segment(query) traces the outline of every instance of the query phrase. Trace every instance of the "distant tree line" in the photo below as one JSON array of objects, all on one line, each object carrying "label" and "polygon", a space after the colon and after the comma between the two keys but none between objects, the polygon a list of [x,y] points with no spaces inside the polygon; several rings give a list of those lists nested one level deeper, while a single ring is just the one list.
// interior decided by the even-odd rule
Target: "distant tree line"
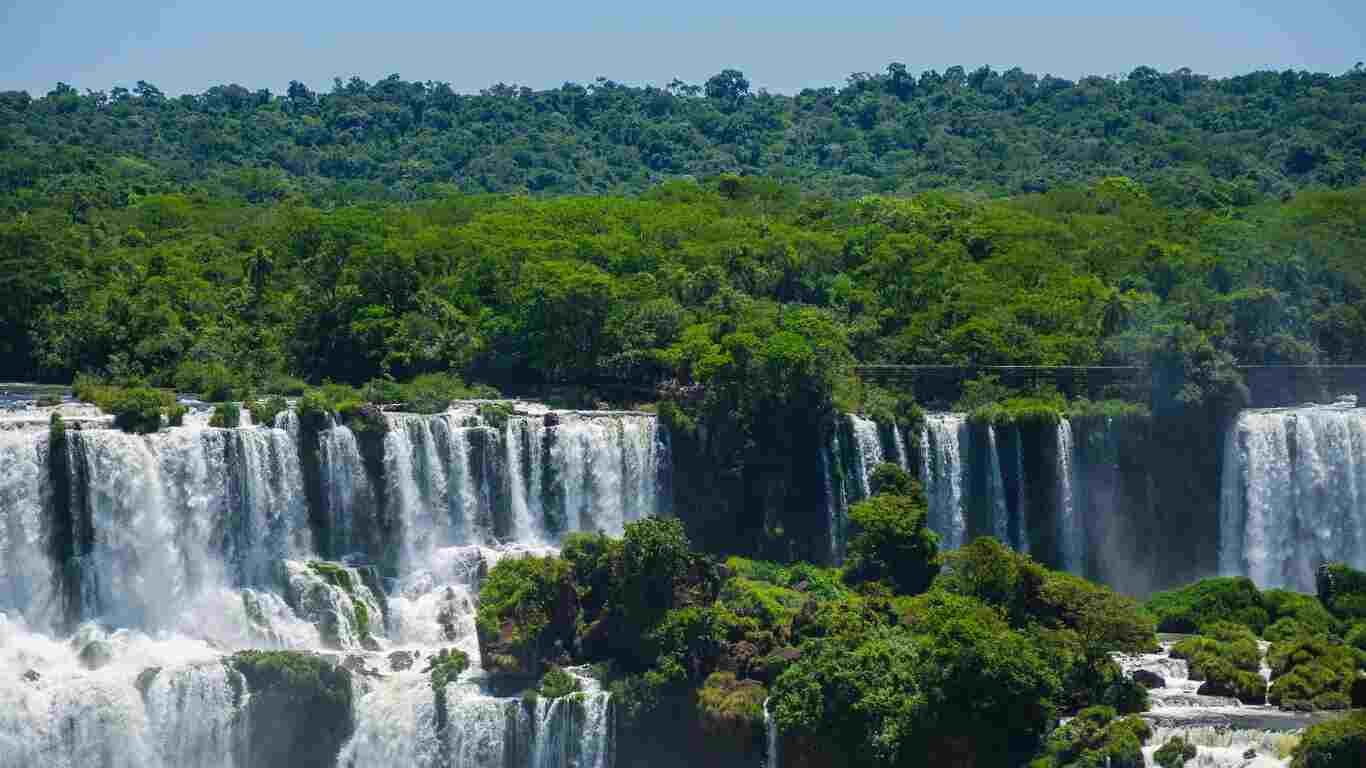
[{"label": "distant tree line", "polygon": [[727,68],[700,86],[675,81],[664,87],[635,87],[605,79],[541,91],[501,84],[467,96],[443,82],[336,80],[329,93],[314,92],[296,80],[283,95],[231,84],[173,98],[144,80],[132,88],[82,92],[65,83],[36,98],[23,91],[0,92],[0,192],[5,207],[22,211],[58,202],[78,217],[90,208],[121,207],[150,194],[196,190],[261,204],[302,194],[317,203],[431,198],[454,192],[635,193],[677,176],[764,175],[818,194],[847,198],[873,193],[906,194],[935,189],[968,190],[992,196],[1042,192],[1122,174],[1145,184],[1155,199],[1167,206],[1221,208],[1286,197],[1304,186],[1348,187],[1361,182],[1366,148],[1366,72],[1360,66],[1341,75],[1269,70],[1219,80],[1181,69],[1167,74],[1142,66],[1123,78],[1087,77],[1078,81],[987,67],[913,73],[896,62],[880,73],[854,73],[841,88],[808,89],[792,96],[755,92],[742,72]]}]

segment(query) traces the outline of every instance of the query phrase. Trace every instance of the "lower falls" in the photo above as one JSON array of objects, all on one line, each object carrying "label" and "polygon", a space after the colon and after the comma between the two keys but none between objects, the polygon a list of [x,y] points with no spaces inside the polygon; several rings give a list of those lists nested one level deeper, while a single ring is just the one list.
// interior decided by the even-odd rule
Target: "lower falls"
[{"label": "lower falls", "polygon": [[[499,558],[552,552],[569,531],[620,532],[627,522],[652,514],[677,514],[685,520],[707,513],[679,504],[673,441],[651,413],[558,411],[518,402],[510,414],[470,402],[436,415],[386,413],[384,430],[364,431],[333,422],[306,427],[288,411],[271,426],[212,429],[201,412],[183,426],[140,437],[111,429],[107,417],[69,404],[66,431],[50,431],[43,408],[0,417],[0,768],[35,766],[125,768],[305,765],[518,768],[647,765],[615,728],[611,696],[583,670],[571,670],[585,689],[562,699],[523,699],[489,680],[480,669],[473,615],[481,578]],[[1047,424],[992,426],[955,413],[931,413],[916,432],[844,414],[810,453],[807,503],[786,512],[817,554],[838,563],[848,547],[847,507],[869,495],[872,470],[886,460],[923,479],[931,526],[949,549],[989,534],[1046,562],[1139,595],[1213,574],[1248,575],[1262,585],[1312,591],[1314,568],[1328,559],[1366,566],[1366,411],[1338,405],[1242,411],[1225,429],[1176,429],[1147,417],[1076,417]],[[274,700],[223,659],[245,648],[305,650],[325,654],[352,673],[353,691],[338,725]],[[467,651],[474,667],[437,694],[423,670],[433,654],[449,646]],[[321,757],[292,750],[285,732],[332,732],[336,748]]]}]

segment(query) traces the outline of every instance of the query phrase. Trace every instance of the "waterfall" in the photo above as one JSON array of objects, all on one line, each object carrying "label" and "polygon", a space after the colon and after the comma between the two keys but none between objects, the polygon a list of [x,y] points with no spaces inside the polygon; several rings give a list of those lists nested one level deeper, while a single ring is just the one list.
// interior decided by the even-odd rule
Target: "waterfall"
[{"label": "waterfall", "polygon": [[883,460],[881,441],[877,424],[873,421],[854,414],[849,414],[847,418],[852,436],[856,460],[854,471],[856,482],[854,486],[858,492],[858,499],[866,498],[872,495],[871,484],[871,476],[874,470]]},{"label": "waterfall", "polygon": [[926,414],[922,435],[922,459],[921,476],[928,502],[930,527],[940,535],[941,547],[945,549],[955,549],[966,543],[967,523],[964,507],[964,486],[966,463],[963,459],[963,449],[967,443],[967,422],[965,414],[953,413]]},{"label": "waterfall", "polygon": [[[240,649],[292,649],[322,654],[352,671],[354,728],[338,756],[340,766],[525,766],[611,768],[613,749],[611,697],[582,670],[572,670],[584,689],[559,700],[532,700],[496,691],[481,669],[475,618],[479,585],[500,558],[548,554],[563,534],[584,529],[620,534],[627,522],[667,511],[669,440],[652,414],[555,411],[526,403],[459,403],[439,415],[384,413],[384,431],[360,432],[334,422],[319,430],[290,410],[278,414],[273,424],[213,429],[203,408],[191,413],[184,425],[143,436],[116,431],[97,413],[67,432],[62,455],[50,456],[48,426],[36,419],[10,419],[0,431],[0,767],[235,767],[253,753],[250,685],[224,658]],[[426,661],[445,648],[459,648],[472,658],[471,668],[440,692],[432,691]],[[67,617],[62,594],[80,597]],[[315,525],[328,539],[314,542]]]},{"label": "waterfall", "polygon": [[513,538],[517,541],[530,543],[544,541],[544,516],[541,493],[543,473],[542,453],[545,439],[545,428],[543,419],[518,417],[509,419],[505,429],[506,464],[509,477],[509,496],[512,509],[512,522]]},{"label": "waterfall", "polygon": [[[0,613],[0,670],[15,673],[15,681],[4,680],[0,693],[0,768],[109,766],[113,768],[217,768],[234,766],[234,748],[242,736],[235,715],[232,673],[218,662],[216,652],[206,644],[182,640],[155,640],[127,629],[109,633],[88,625],[69,643],[31,632],[22,622],[12,622]],[[108,650],[109,663],[95,671],[88,670],[79,662],[77,648],[96,642]],[[19,670],[26,670],[32,681],[19,679]]]},{"label": "waterfall", "polygon": [[1281,587],[1313,592],[1316,566],[1328,561],[1344,561],[1357,568],[1366,567],[1366,411],[1330,406],[1307,406],[1303,408],[1243,411],[1226,438],[1221,481],[1219,570],[1226,575],[1247,575],[1264,588]]},{"label": "waterfall", "polygon": [[822,442],[820,453],[824,481],[830,556],[832,563],[838,564],[842,559],[843,534],[848,501],[845,491],[848,479],[842,475],[839,479],[834,476],[835,465],[831,462],[842,457],[842,448],[838,429],[832,430],[829,443]]},{"label": "waterfall", "polygon": [[576,673],[572,670],[567,670],[577,678],[584,690],[559,698],[538,700],[532,767],[537,768],[612,768],[612,742],[611,695],[600,689],[600,683]]},{"label": "waterfall", "polygon": [[51,488],[48,473],[48,432],[44,430],[0,430],[0,510],[5,511],[0,523],[0,611],[14,612],[39,625],[48,626],[56,617],[58,598],[54,591],[56,574],[48,554],[49,532],[45,517]]},{"label": "waterfall", "polygon": [[1016,535],[1014,547],[1017,551],[1026,554],[1030,554],[1030,545],[1028,525],[1028,499],[1024,465],[1024,451],[1023,438],[1017,427],[1014,431],[1016,491],[1016,509],[1015,513]]},{"label": "waterfall", "polygon": [[358,537],[358,526],[375,505],[375,498],[356,437],[348,427],[339,425],[325,430],[319,434],[320,463],[324,493],[324,514],[331,537],[329,550],[337,556],[355,552],[364,544]]},{"label": "waterfall", "polygon": [[780,752],[780,736],[776,721],[773,717],[770,710],[770,699],[764,699],[763,708],[766,736],[766,751],[764,764],[765,768],[780,768],[781,763]]},{"label": "waterfall", "polygon": [[1056,426],[1056,488],[1057,498],[1056,523],[1062,569],[1075,573],[1083,573],[1086,561],[1086,532],[1083,517],[1079,512],[1076,476],[1074,472],[1075,460],[1075,450],[1071,425],[1068,419],[1060,418]]},{"label": "waterfall", "polygon": [[1010,523],[1005,484],[1002,470],[996,429],[995,425],[988,425],[986,429],[988,462],[987,473],[987,490],[990,504],[991,522],[991,535],[1004,544],[1010,544]]},{"label": "waterfall", "polygon": [[910,458],[901,429],[895,422],[891,426],[894,447],[896,452],[895,461],[901,468],[909,472],[911,471],[910,462]]}]

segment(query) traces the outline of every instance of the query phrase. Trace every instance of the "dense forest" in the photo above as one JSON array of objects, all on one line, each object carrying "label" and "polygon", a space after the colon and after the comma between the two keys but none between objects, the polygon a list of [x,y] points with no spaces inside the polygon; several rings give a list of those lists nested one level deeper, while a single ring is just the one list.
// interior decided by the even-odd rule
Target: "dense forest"
[{"label": "dense forest", "polygon": [[[674,515],[629,520],[620,536],[554,527],[556,554],[480,561],[471,599],[431,611],[442,634],[424,643],[434,734],[456,733],[462,715],[446,699],[472,659],[454,648],[456,613],[469,611],[482,670],[526,709],[574,695],[585,669],[612,694],[620,765],[784,765],[808,768],[909,765],[1139,768],[1153,729],[1139,715],[1166,682],[1140,679],[1113,654],[1155,653],[1159,631],[1189,634],[1158,664],[1181,660],[1204,696],[1313,713],[1366,705],[1366,574],[1340,565],[1321,568],[1317,596],[1259,588],[1246,578],[1210,579],[1139,602],[984,536],[950,551],[930,527],[924,489],[898,464],[861,465],[866,487],[837,514],[827,445],[848,412],[910,434],[924,407],[955,407],[983,426],[1131,419],[1152,468],[1130,550],[1159,547],[1190,561],[1218,544],[1220,440],[1247,395],[1238,364],[1366,362],[1366,74],[1257,73],[1225,79],[1139,68],[1126,78],[1067,80],[985,68],[913,75],[895,63],[884,74],[851,76],[846,86],[783,96],[753,92],[743,74],[728,69],[700,86],[630,87],[606,80],[541,92],[504,85],[466,96],[441,83],[339,81],[327,95],[294,83],[283,97],[234,85],[174,98],[143,82],[131,91],[0,94],[0,379],[75,383],[77,397],[105,406],[123,432],[154,433],[187,417],[170,389],[218,403],[199,432],[298,468],[233,476],[224,511],[274,496],[244,492],[252,477],[296,478],[283,497],[307,524],[352,521],[325,492],[370,498],[376,519],[425,546],[435,543],[419,523],[444,517],[387,490],[391,448],[440,413],[446,451],[454,428],[477,435],[478,465],[512,454],[511,404],[479,402],[455,422],[452,400],[506,393],[591,409],[606,403],[651,409],[669,452],[668,487],[643,483]],[[375,684],[384,594],[406,574],[379,549],[353,553],[328,545],[306,550],[292,575],[339,601],[316,645],[349,654],[342,666],[312,652],[244,650],[223,660],[242,680],[228,709],[281,732],[313,733],[307,701],[326,701],[332,728],[289,765],[331,765],[358,722],[350,698]],[[137,462],[203,447],[71,425],[57,414],[9,442],[34,456],[7,491],[7,547],[20,543],[19,503],[70,522],[58,540],[33,545],[71,592],[69,624],[98,614],[83,602],[82,568],[138,566],[140,556],[103,557],[108,532],[182,514],[175,493],[132,494],[71,492],[93,472],[162,474]],[[857,363],[1135,365],[1140,377],[1084,403],[1044,387],[1016,392],[987,375],[967,382],[954,403],[878,389],[854,375]],[[1351,765],[1366,739],[1361,715],[1305,729],[1294,766]],[[1183,765],[1196,748],[1174,737],[1153,758],[1164,768]],[[142,598],[147,580],[106,586],[110,600]],[[240,598],[252,631],[270,624],[248,589]],[[137,672],[137,712],[162,667]],[[330,484],[343,434],[355,460]],[[614,418],[589,412],[538,415],[547,430],[562,418]],[[415,663],[406,651],[383,658],[396,675]],[[1182,531],[1176,540],[1137,541],[1145,530]],[[292,429],[256,428],[290,409]],[[488,549],[534,540],[460,539]],[[246,515],[221,527],[247,535]],[[359,627],[348,646],[336,628]],[[488,507],[513,503],[490,490]]]},{"label": "dense forest", "polygon": [[409,200],[461,192],[636,193],[672,177],[753,174],[799,185],[807,192],[845,198],[874,193],[908,194],[933,189],[971,190],[990,195],[1040,192],[1121,174],[1143,182],[1164,206],[1222,208],[1262,199],[1280,199],[1305,186],[1347,187],[1362,181],[1366,144],[1366,72],[1360,67],[1339,76],[1298,71],[1258,72],[1224,79],[1139,67],[1123,78],[1087,77],[1078,81],[987,67],[915,73],[894,62],[882,74],[854,73],[841,88],[808,89],[790,97],[753,91],[743,72],[727,69],[698,86],[676,81],[665,87],[633,87],[605,79],[542,91],[502,84],[468,96],[441,82],[337,80],[330,93],[317,93],[294,81],[284,95],[227,84],[196,94],[169,96],[150,83],[85,94],[64,83],[38,99],[24,92],[0,92],[0,194],[5,208],[28,209],[57,199],[75,215],[90,207],[118,207],[148,194],[191,188],[260,204],[302,194],[316,201]]}]

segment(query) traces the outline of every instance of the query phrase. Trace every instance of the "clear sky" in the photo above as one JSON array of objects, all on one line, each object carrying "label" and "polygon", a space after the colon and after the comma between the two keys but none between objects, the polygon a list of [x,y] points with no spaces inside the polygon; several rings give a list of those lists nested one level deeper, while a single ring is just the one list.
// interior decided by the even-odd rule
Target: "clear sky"
[{"label": "clear sky", "polygon": [[0,0],[0,90],[26,89],[38,96],[59,81],[96,90],[148,80],[170,94],[196,92],[221,82],[282,91],[291,79],[325,90],[336,76],[374,81],[395,72],[408,79],[444,81],[467,93],[502,81],[541,89],[603,76],[633,84],[664,84],[676,77],[697,84],[726,66],[742,69],[755,87],[781,92],[839,83],[851,72],[881,70],[891,61],[903,61],[912,71],[987,64],[1073,78],[1088,74],[1125,73],[1142,64],[1166,71],[1185,66],[1214,76],[1288,67],[1341,74],[1366,57],[1366,3],[1317,0],[1153,0],[1118,3],[1072,0],[946,2],[761,0],[688,0],[675,4],[619,0],[476,2],[465,0],[180,0]]}]

